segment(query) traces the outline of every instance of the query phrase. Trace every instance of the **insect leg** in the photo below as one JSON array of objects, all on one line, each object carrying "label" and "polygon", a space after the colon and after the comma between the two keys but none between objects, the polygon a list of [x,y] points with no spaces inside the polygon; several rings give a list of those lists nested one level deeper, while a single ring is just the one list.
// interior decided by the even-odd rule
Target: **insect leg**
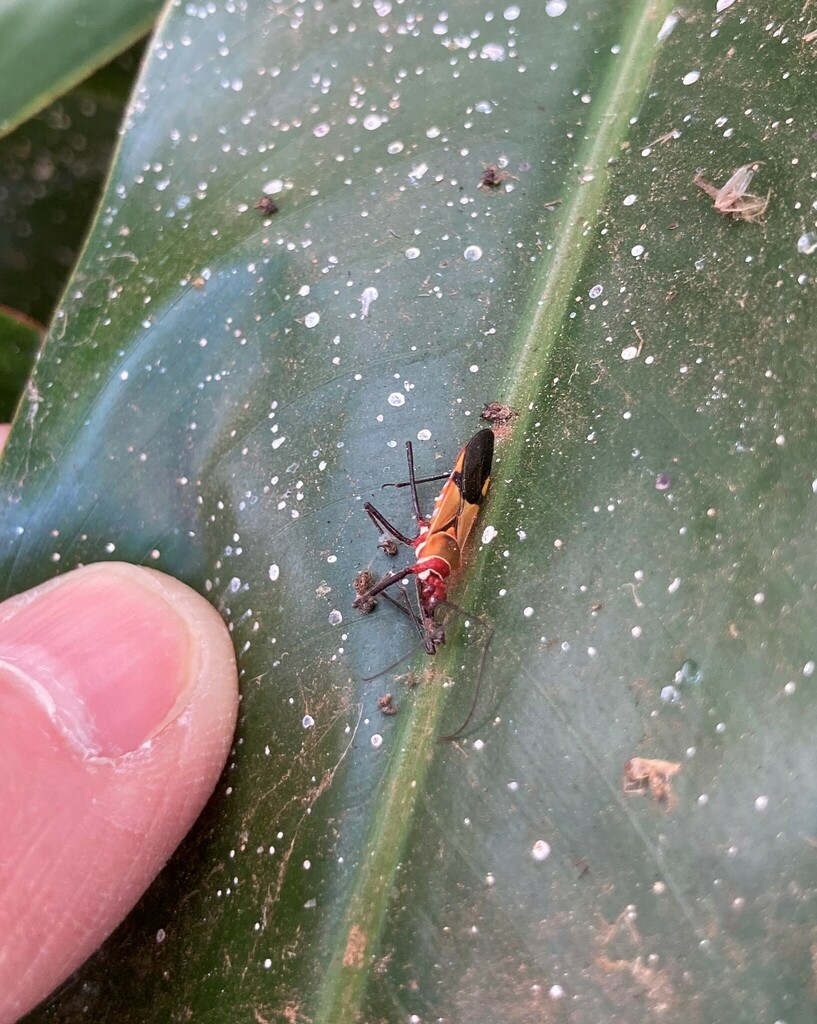
[{"label": "insect leg", "polygon": [[413,447],[411,441],[407,441],[406,445],[409,480],[405,482],[383,484],[382,487],[393,487],[400,488],[408,486],[411,490],[414,517],[421,526],[427,522],[421,513],[417,491],[417,484],[448,479],[449,473],[424,478],[416,479],[413,455]]},{"label": "insect leg", "polygon": [[[401,612],[409,617],[414,624],[423,640],[427,653],[432,655],[437,651],[433,643],[428,637],[420,617],[412,607],[405,589],[401,589],[401,595],[404,600],[402,604],[384,592],[382,596]],[[411,656],[413,652],[409,650],[408,652],[374,675],[367,677],[362,677],[362,682],[368,682],[376,680],[391,671]]]},{"label": "insect leg", "polygon": [[359,595],[357,599],[353,602],[353,607],[360,608],[360,606],[371,598],[383,592],[389,587],[403,579],[411,573],[415,566],[412,565],[393,573],[387,573],[378,583],[363,594]]},{"label": "insect leg", "polygon": [[[401,588],[402,606],[390,598],[388,599],[410,618],[416,628],[427,654],[432,655],[436,653],[437,644],[441,642],[437,636],[428,628],[428,623],[421,615],[416,612],[411,603],[405,588]],[[419,603],[419,585],[418,587],[418,605]]]},{"label": "insect leg", "polygon": [[413,546],[414,542],[412,539],[407,537],[399,531],[387,520],[385,516],[370,503],[366,502],[363,507],[372,522],[380,534],[386,532],[402,543],[408,546]]},{"label": "insect leg", "polygon": [[[433,610],[430,616],[423,613],[422,586],[419,577],[415,577],[417,607],[421,610],[421,614],[417,616],[416,623],[421,635],[427,653],[435,655],[437,646],[445,644],[445,633],[444,626],[433,618]],[[407,597],[405,602],[409,604]]]},{"label": "insect leg", "polygon": [[441,477],[437,477],[425,478],[418,481],[415,476],[413,453],[413,447],[411,441],[406,441],[406,448],[409,478],[408,482],[392,483],[388,483],[381,486],[384,487],[392,486],[398,488],[407,486],[411,488],[413,511],[414,516],[419,525],[423,525],[426,523],[419,506],[419,500],[416,486],[418,482],[426,482],[429,480],[447,478],[448,473]]}]

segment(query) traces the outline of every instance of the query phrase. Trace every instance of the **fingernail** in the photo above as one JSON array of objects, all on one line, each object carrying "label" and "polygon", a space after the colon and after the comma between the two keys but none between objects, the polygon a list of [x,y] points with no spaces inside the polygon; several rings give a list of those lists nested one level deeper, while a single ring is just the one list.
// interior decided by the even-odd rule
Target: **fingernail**
[{"label": "fingernail", "polygon": [[19,685],[27,687],[74,746],[78,746],[86,756],[116,757],[139,748],[177,716],[185,704],[192,677],[193,647],[189,624],[174,608],[156,576],[130,566],[108,563],[79,569],[5,604],[0,622],[0,658]]}]

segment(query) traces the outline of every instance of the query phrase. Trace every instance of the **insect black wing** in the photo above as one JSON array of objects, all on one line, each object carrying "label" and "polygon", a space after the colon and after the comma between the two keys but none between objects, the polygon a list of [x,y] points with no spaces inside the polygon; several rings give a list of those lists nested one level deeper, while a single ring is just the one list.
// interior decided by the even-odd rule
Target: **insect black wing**
[{"label": "insect black wing", "polygon": [[483,490],[486,480],[490,477],[494,447],[494,435],[492,429],[484,428],[474,435],[465,447],[461,478],[460,490],[466,502],[477,505],[481,504],[483,497]]}]

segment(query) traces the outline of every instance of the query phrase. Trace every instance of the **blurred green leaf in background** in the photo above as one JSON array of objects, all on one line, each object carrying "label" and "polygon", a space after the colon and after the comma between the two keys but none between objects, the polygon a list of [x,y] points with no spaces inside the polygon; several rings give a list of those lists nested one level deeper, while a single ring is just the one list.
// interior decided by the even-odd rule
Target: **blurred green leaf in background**
[{"label": "blurred green leaf in background", "polygon": [[[127,111],[121,142],[91,235],[53,322],[0,469],[8,501],[0,521],[5,595],[82,563],[114,557],[163,568],[206,593],[231,627],[240,661],[244,694],[234,756],[204,818],[133,914],[92,960],[28,1021],[516,1021],[813,1022],[815,1009],[817,787],[813,767],[815,638],[814,186],[813,61],[817,15],[801,1],[699,0],[681,11],[666,0],[394,3],[217,3],[167,8]],[[493,486],[454,598],[495,630],[474,727],[455,744],[436,742],[469,708],[483,638],[458,616],[433,663],[420,652],[386,676],[364,682],[413,647],[412,625],[384,602],[368,617],[352,610],[354,574],[389,568],[361,505],[370,498],[402,529],[411,530],[406,494],[379,486],[405,477],[404,441],[413,440],[420,475],[445,472],[491,400],[518,411],[498,442]],[[722,216],[692,179],[724,183],[738,167],[757,162],[753,191],[771,194],[764,225]],[[388,689],[400,711],[383,718],[376,702]],[[279,207],[270,217],[255,207],[263,195]]]},{"label": "blurred green leaf in background", "polygon": [[162,6],[159,0],[108,0],[103,6],[92,0],[4,0],[0,7],[0,37],[3,41],[3,61],[0,70],[0,135],[6,134],[124,51],[149,30]]},{"label": "blurred green leaf in background", "polygon": [[3,59],[0,63],[0,302],[9,308],[9,316],[0,317],[0,352],[3,356],[3,418],[9,419],[27,378],[40,340],[34,324],[21,351],[20,324],[27,318],[48,323],[69,276],[99,200],[117,139],[118,128],[141,56],[142,44],[126,47],[149,28],[160,7],[156,0],[116,0],[101,7],[82,0],[10,0],[0,5],[0,37],[3,41]]},{"label": "blurred green leaf in background", "polygon": [[133,48],[0,141],[0,300],[42,323],[48,323],[76,260],[105,181],[118,136],[117,131],[143,48]]}]

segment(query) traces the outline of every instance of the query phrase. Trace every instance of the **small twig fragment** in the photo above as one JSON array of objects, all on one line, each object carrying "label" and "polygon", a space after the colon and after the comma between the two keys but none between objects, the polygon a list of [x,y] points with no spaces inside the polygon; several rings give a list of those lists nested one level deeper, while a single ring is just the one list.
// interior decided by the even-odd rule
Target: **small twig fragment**
[{"label": "small twig fragment", "polygon": [[665,145],[673,140],[681,137],[681,132],[677,129],[672,129],[659,136],[648,144],[650,146],[658,144]]}]

